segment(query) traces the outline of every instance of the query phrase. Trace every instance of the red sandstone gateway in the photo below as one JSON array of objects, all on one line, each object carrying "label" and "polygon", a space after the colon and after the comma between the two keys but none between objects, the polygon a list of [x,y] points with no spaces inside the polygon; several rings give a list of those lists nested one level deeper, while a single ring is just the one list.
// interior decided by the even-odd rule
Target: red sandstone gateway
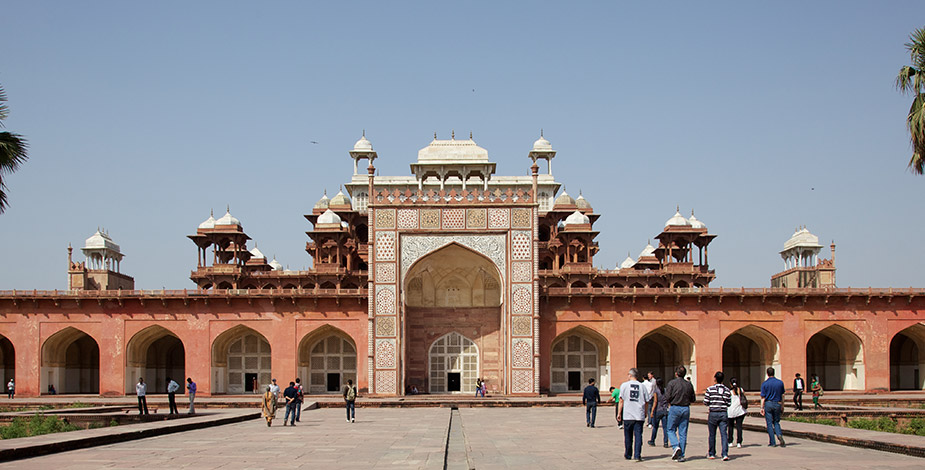
[{"label": "red sandstone gateway", "polygon": [[[59,393],[131,395],[139,377],[145,377],[151,392],[166,392],[166,377],[194,377],[201,395],[249,393],[276,377],[301,377],[310,394],[339,393],[347,379],[355,380],[363,394],[402,395],[413,388],[424,393],[474,393],[477,376],[485,379],[491,394],[512,395],[576,392],[593,376],[604,390],[611,385],[611,372],[636,367],[669,378],[676,365],[686,365],[697,389],[704,389],[717,369],[750,391],[758,388],[766,367],[774,367],[782,378],[819,375],[826,390],[925,389],[925,290],[835,288],[834,243],[831,260],[819,260],[819,239],[801,227],[783,247],[784,271],[773,276],[771,289],[709,289],[716,273],[708,265],[708,245],[715,239],[702,221],[676,213],[651,244],[613,269],[595,268],[592,259],[599,250],[593,225],[599,216],[584,197],[571,198],[553,178],[551,164],[556,152],[542,135],[530,152],[531,176],[500,177],[485,151],[472,140],[434,140],[419,152],[410,177],[375,176],[374,161],[378,156],[364,135],[349,153],[354,162],[354,176],[334,198],[323,197],[305,217],[314,225],[305,248],[314,261],[311,271],[290,271],[249,245],[241,222],[230,214],[205,220],[190,237],[198,249],[198,263],[191,275],[195,288],[179,291],[134,291],[134,279],[121,273],[122,250],[103,229],[91,236],[82,249],[87,262],[74,262],[70,247],[67,291],[0,291],[0,346],[5,382],[15,377],[18,395],[35,396],[55,387]],[[359,174],[361,159],[368,161],[367,174]],[[547,172],[540,175],[538,161],[545,161]]]}]

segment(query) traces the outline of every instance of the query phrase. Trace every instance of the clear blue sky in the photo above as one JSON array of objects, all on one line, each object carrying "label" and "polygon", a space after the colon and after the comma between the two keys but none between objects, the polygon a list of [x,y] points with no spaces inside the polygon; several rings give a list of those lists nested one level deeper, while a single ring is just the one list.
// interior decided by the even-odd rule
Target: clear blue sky
[{"label": "clear blue sky", "polygon": [[417,153],[433,136],[472,132],[503,174],[528,174],[527,152],[542,128],[558,152],[553,172],[573,195],[580,189],[601,216],[597,265],[610,268],[630,252],[635,257],[679,206],[686,216],[692,208],[717,236],[709,258],[718,275],[715,286],[765,287],[782,265],[778,253],[797,225],[805,224],[825,243],[836,240],[839,286],[923,286],[922,207],[925,179],[906,172],[910,149],[903,119],[911,101],[893,89],[893,78],[909,57],[903,46],[913,28],[925,26],[925,2],[552,2],[532,5],[496,2],[76,2],[4,1],[2,7],[0,80],[11,100],[7,129],[27,136],[31,145],[29,162],[7,180],[11,207],[0,218],[0,289],[66,288],[66,244],[77,247],[101,225],[128,254],[121,267],[146,289],[194,287],[187,277],[196,264],[196,248],[187,238],[213,207],[219,217],[227,203],[262,251],[294,269],[311,264],[304,247],[310,225],[304,218],[326,187],[330,195],[353,174],[348,152],[364,128],[380,157],[376,163],[382,175],[406,175]]}]

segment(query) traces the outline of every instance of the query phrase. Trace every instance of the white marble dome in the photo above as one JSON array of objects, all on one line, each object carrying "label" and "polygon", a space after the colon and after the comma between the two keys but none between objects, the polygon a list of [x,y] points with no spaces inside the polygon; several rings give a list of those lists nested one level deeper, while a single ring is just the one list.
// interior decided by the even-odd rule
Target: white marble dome
[{"label": "white marble dome", "polygon": [[563,190],[562,194],[555,199],[554,206],[567,205],[576,205],[576,200],[570,196]]},{"label": "white marble dome", "polygon": [[210,217],[201,223],[198,227],[200,229],[210,229],[214,228],[216,221],[214,218],[210,213]]},{"label": "white marble dome", "polygon": [[255,246],[253,249],[249,250],[250,253],[252,258],[261,258],[265,259],[265,255]]},{"label": "white marble dome", "polygon": [[805,248],[821,248],[818,237],[814,235],[804,227],[798,229],[784,245],[784,251],[794,248],[800,247]]},{"label": "white marble dome", "polygon": [[552,147],[550,142],[541,135],[539,139],[534,142],[532,151],[545,152],[552,151]]},{"label": "white marble dome", "polygon": [[581,209],[590,209],[592,208],[589,202],[580,194],[578,198],[575,201],[577,207]]},{"label": "white marble dome", "polygon": [[327,209],[329,205],[330,201],[325,192],[323,196],[314,206],[314,208],[321,209]]},{"label": "white marble dome", "polygon": [[691,227],[695,229],[707,229],[706,225],[701,221],[695,217],[692,212],[691,216],[688,220],[690,224]]},{"label": "white marble dome", "polygon": [[342,192],[344,191],[340,191],[329,201],[329,206],[348,206],[352,207],[350,199]]},{"label": "white marble dome", "polygon": [[232,225],[240,227],[241,225],[240,221],[229,213],[231,212],[226,210],[226,214],[217,220],[215,221],[215,225]]},{"label": "white marble dome", "polygon": [[565,225],[582,224],[590,224],[590,218],[577,210],[570,215],[565,219],[564,223]]},{"label": "white marble dome", "polygon": [[374,150],[371,143],[366,137],[364,132],[364,135],[356,142],[354,146],[353,151],[358,152],[366,152]]},{"label": "white marble dome", "polygon": [[650,244],[652,243],[648,243],[646,247],[641,251],[639,257],[638,255],[638,259],[641,258],[649,256],[654,256],[655,248]]},{"label": "white marble dome", "polygon": [[317,223],[320,224],[335,224],[340,225],[342,221],[340,217],[336,213],[329,209],[328,209],[318,218]]},{"label": "white marble dome", "polygon": [[621,263],[620,262],[619,268],[624,269],[628,269],[633,267],[636,263],[636,262],[633,258],[628,255],[626,259]]},{"label": "white marble dome", "polygon": [[284,268],[282,264],[277,261],[275,257],[274,257],[272,261],[270,261],[269,266],[271,266],[272,270],[275,271],[282,271]]},{"label": "white marble dome", "polygon": [[666,221],[665,227],[672,226],[691,226],[690,221],[681,215],[679,211],[676,211],[676,214]]}]

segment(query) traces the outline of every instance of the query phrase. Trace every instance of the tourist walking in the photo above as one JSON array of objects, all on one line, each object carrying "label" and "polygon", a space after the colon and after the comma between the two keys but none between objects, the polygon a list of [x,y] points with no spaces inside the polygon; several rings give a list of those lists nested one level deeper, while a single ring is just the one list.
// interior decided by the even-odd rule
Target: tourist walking
[{"label": "tourist walking", "polygon": [[728,461],[728,437],[727,433],[728,409],[731,403],[731,392],[723,383],[725,378],[723,371],[717,371],[714,375],[714,384],[706,389],[703,402],[708,408],[708,452],[707,459],[716,459],[716,431],[719,430],[721,445],[721,456],[724,461]]},{"label": "tourist walking", "polygon": [[358,395],[356,386],[353,383],[351,379],[348,379],[347,384],[343,390],[343,397],[345,401],[345,405],[347,416],[347,422],[355,423],[355,403]]},{"label": "tourist walking", "polygon": [[[283,395],[285,399],[286,408],[283,425],[286,426],[288,420],[290,426],[295,426],[295,420],[296,410],[298,407],[296,400],[297,400],[297,390],[295,387],[295,382],[291,381],[288,387],[284,390]],[[290,413],[292,417],[290,419]]]},{"label": "tourist walking", "polygon": [[270,427],[273,419],[274,419],[278,408],[277,397],[272,392],[270,386],[267,386],[262,397],[262,415],[266,420],[268,428]]},{"label": "tourist walking", "polygon": [[697,399],[691,382],[684,378],[687,371],[684,366],[679,366],[675,372],[675,378],[670,381],[665,392],[669,407],[668,412],[668,434],[669,442],[673,449],[672,460],[685,461],[685,455],[690,415],[690,404]]},{"label": "tourist walking", "polygon": [[277,379],[273,378],[270,387],[270,391],[273,393],[277,400],[279,399],[280,392],[280,388],[277,384]]},{"label": "tourist walking", "polygon": [[646,415],[646,427],[652,427],[653,423],[652,422],[651,411],[654,404],[651,400],[655,398],[654,389],[656,384],[656,380],[655,375],[653,371],[649,371],[643,379],[643,383],[648,393],[650,400],[647,404]]},{"label": "tourist walking", "polygon": [[655,443],[660,425],[661,426],[663,437],[663,448],[669,448],[667,429],[668,403],[665,394],[664,380],[661,378],[656,378],[656,386],[653,388],[654,396],[651,408],[649,413],[652,426],[652,430],[648,445],[655,446]]},{"label": "tourist walking", "polygon": [[484,394],[482,388],[482,382],[481,378],[477,378],[476,380],[476,384],[475,397],[479,397],[481,395],[484,399]]},{"label": "tourist walking", "polygon": [[640,380],[638,369],[632,367],[627,373],[628,380],[621,384],[618,411],[619,415],[623,417],[624,445],[624,459],[629,460],[634,459],[638,462],[642,461],[641,452],[642,448],[644,423],[646,418],[646,405],[650,398],[646,386]]},{"label": "tourist walking", "polygon": [[819,399],[823,394],[824,392],[818,377],[817,375],[812,375],[812,381],[810,386],[810,390],[812,394],[814,409],[821,409],[824,407],[819,403]]},{"label": "tourist walking", "polygon": [[146,390],[147,386],[144,382],[143,378],[139,378],[139,381],[136,385],[136,393],[138,401],[139,415],[149,415],[148,410],[146,402]]},{"label": "tourist walking", "polygon": [[610,388],[611,398],[607,401],[613,401],[615,405],[615,416],[619,430],[623,428],[623,424],[621,414],[620,416],[619,403],[620,389],[612,386]]},{"label": "tourist walking", "polygon": [[295,386],[297,391],[297,397],[296,414],[295,421],[300,423],[301,406],[304,401],[304,391],[301,383],[300,378],[296,378],[295,382]]},{"label": "tourist walking", "polygon": [[169,377],[167,377],[167,391],[169,407],[169,414],[178,414],[175,396],[180,387],[178,383],[173,380]]},{"label": "tourist walking", "polygon": [[741,387],[738,386],[736,377],[730,380],[731,390],[730,405],[727,411],[727,439],[730,445],[733,441],[733,431],[735,428],[736,434],[736,447],[741,448],[743,440],[743,424],[748,404],[744,391]]},{"label": "tourist walking", "polygon": [[586,426],[593,428],[595,427],[595,423],[598,403],[601,401],[600,397],[599,390],[595,385],[595,378],[588,379],[588,386],[584,387],[582,402],[586,407]]},{"label": "tourist walking", "polygon": [[480,387],[482,399],[486,396],[487,390],[487,383],[485,379],[483,377],[480,382]]},{"label": "tourist walking", "polygon": [[785,388],[783,382],[775,377],[775,369],[769,366],[766,371],[768,379],[762,383],[760,394],[761,394],[761,406],[760,413],[765,417],[767,430],[769,437],[769,447],[776,447],[775,436],[781,447],[786,447],[782,434],[780,423],[783,407],[783,401],[785,392]]},{"label": "tourist walking", "polygon": [[800,373],[796,373],[795,378],[793,382],[793,402],[796,410],[803,411],[802,399],[802,395],[805,388],[805,383]]},{"label": "tourist walking", "polygon": [[192,380],[189,376],[187,379],[187,385],[186,387],[188,391],[189,397],[189,409],[188,414],[195,414],[194,403],[197,387],[196,383],[192,381]]},{"label": "tourist walking", "polygon": [[12,379],[8,382],[7,386],[8,392],[8,397],[9,399],[13,399],[15,394],[15,386],[14,379]]}]

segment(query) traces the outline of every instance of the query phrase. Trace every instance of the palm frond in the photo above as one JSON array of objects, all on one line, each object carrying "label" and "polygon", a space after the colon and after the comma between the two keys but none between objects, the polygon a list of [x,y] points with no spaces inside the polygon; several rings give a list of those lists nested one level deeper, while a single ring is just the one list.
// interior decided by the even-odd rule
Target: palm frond
[{"label": "palm frond", "polygon": [[0,128],[3,128],[2,120],[9,116],[9,108],[5,103],[7,99],[5,92],[2,86],[0,86]]},{"label": "palm frond", "polygon": [[21,164],[25,162],[28,158],[28,142],[20,135],[8,132],[0,132],[0,175],[11,173],[17,170]]},{"label": "palm frond", "polygon": [[903,93],[909,93],[913,91],[913,77],[917,75],[917,70],[909,66],[903,66],[900,71],[895,81],[895,87]]}]

